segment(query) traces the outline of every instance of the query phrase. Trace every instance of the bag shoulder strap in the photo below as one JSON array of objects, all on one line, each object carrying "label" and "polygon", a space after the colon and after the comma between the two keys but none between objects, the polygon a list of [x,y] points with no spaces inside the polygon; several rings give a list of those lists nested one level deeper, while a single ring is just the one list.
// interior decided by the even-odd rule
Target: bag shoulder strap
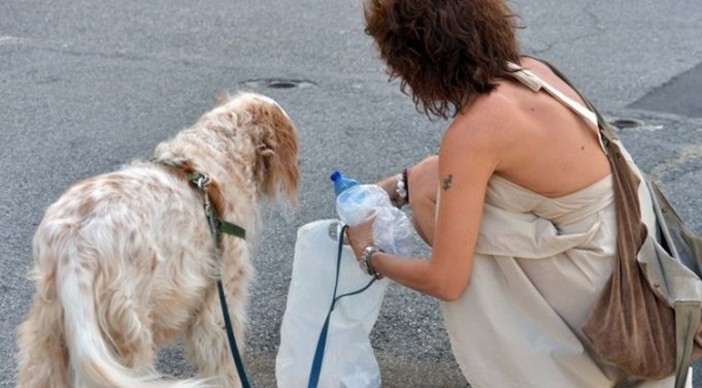
[{"label": "bag shoulder strap", "polygon": [[537,92],[543,89],[557,100],[564,104],[588,122],[592,124],[596,127],[598,126],[598,117],[594,112],[568,96],[538,76],[528,69],[514,63],[508,62],[508,68],[511,72],[511,75],[535,92]]},{"label": "bag shoulder strap", "polygon": [[[568,78],[568,77],[557,68],[547,61],[537,57],[527,56],[544,64],[569,86],[582,100],[585,104],[585,108],[595,116],[596,120],[591,121],[598,127],[602,140],[605,144],[610,141],[619,140],[609,123],[604,118],[591,102],[582,94]],[[574,101],[576,105],[583,106]]]}]

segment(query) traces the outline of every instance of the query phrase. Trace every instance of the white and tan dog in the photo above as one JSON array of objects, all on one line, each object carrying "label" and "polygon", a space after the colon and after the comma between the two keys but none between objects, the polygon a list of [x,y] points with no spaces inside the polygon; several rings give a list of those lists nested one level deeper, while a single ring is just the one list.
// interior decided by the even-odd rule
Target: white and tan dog
[{"label": "white and tan dog", "polygon": [[[253,269],[248,257],[260,228],[259,204],[280,195],[295,203],[298,197],[298,143],[296,129],[287,114],[273,100],[257,94],[244,93],[222,99],[219,106],[203,115],[194,126],[181,132],[171,140],[158,145],[151,161],[134,163],[114,172],[87,179],[70,188],[48,209],[34,237],[34,265],[32,274],[36,285],[36,293],[27,319],[19,328],[19,387],[103,387],[202,386],[204,380],[162,381],[154,368],[155,356],[159,345],[184,334],[188,358],[198,368],[198,376],[214,386],[236,387],[240,384],[229,350],[217,293],[215,275],[219,265],[238,342],[242,348],[249,285]],[[247,240],[222,234],[221,259],[215,248],[203,209],[203,195],[189,184],[187,174],[194,171],[210,176],[214,204],[221,219],[246,228]]]}]

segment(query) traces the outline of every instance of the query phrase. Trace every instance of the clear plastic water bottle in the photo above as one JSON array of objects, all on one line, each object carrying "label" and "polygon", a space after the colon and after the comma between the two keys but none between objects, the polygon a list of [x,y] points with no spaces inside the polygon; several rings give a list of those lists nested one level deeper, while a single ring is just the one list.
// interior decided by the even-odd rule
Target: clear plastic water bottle
[{"label": "clear plastic water bottle", "polygon": [[334,183],[334,190],[337,197],[344,191],[349,188],[360,184],[360,182],[355,179],[348,177],[344,176],[339,170],[333,172],[330,178]]},{"label": "clear plastic water bottle", "polygon": [[386,191],[377,185],[371,184],[361,184],[355,179],[344,176],[340,171],[336,171],[331,175],[336,196],[336,210],[341,221],[350,226],[355,226],[375,216],[373,227],[374,241],[379,248],[386,252],[403,255],[409,255],[412,250],[412,227],[409,219],[403,212],[393,206]]}]

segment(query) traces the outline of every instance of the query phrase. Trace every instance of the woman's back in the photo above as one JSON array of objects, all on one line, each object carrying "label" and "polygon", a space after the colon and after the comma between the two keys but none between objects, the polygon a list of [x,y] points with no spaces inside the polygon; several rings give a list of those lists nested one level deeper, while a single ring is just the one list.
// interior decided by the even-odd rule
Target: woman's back
[{"label": "woman's back", "polygon": [[[479,121],[487,121],[485,128],[476,128],[475,118],[467,120],[472,124],[465,131],[485,130],[505,132],[498,135],[502,143],[500,161],[494,172],[512,182],[547,197],[559,197],[582,189],[600,180],[610,174],[609,164],[601,147],[597,128],[563,103],[544,91],[535,92],[516,79],[500,81],[496,90],[478,99],[464,111],[465,116],[480,115]],[[545,65],[531,58],[523,58],[522,65],[533,72],[538,78],[551,85],[578,103],[583,104],[579,96]],[[463,120],[459,115],[457,122]]]}]

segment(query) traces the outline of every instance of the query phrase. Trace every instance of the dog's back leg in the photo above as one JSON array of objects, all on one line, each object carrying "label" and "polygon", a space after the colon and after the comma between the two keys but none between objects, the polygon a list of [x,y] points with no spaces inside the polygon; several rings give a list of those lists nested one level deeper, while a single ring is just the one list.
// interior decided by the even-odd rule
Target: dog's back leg
[{"label": "dog's back leg", "polygon": [[[186,350],[189,360],[197,367],[199,377],[211,379],[215,386],[242,387],[231,355],[216,289],[213,287],[202,310],[198,314],[189,329],[186,339]],[[244,335],[245,312],[247,300],[245,295],[238,295],[241,290],[227,292],[228,305],[237,343],[239,350],[243,354],[245,340]]]},{"label": "dog's back leg", "polygon": [[[154,364],[155,360],[155,347],[149,313],[147,308],[148,302],[145,296],[138,297],[122,287],[114,287],[108,292],[104,292],[97,301],[98,309],[97,313],[110,341],[111,346],[120,363],[142,375],[155,374]],[[142,290],[147,290],[147,282],[143,281],[135,284],[135,289]],[[131,278],[137,279],[136,275]]]},{"label": "dog's back leg", "polygon": [[[153,347],[151,334],[143,335],[149,329],[141,319],[137,308],[142,305],[132,299],[135,290],[143,291],[144,287],[135,286],[133,290],[125,286],[126,278],[104,277],[98,272],[91,271],[94,261],[87,255],[81,257],[77,255],[68,259],[59,272],[59,299],[63,308],[66,341],[70,355],[74,381],[76,387],[115,387],[124,388],[201,387],[205,385],[201,382],[192,380],[174,381],[163,381],[157,371],[152,370]],[[146,365],[126,365],[142,362]],[[111,257],[104,253],[101,257]]]},{"label": "dog's back leg", "polygon": [[63,334],[61,319],[62,314],[60,306],[56,302],[50,303],[45,301],[37,295],[31,308],[27,320],[18,328],[18,344],[20,352],[19,361],[19,373],[17,377],[17,388],[63,388],[69,386],[69,359]]}]

